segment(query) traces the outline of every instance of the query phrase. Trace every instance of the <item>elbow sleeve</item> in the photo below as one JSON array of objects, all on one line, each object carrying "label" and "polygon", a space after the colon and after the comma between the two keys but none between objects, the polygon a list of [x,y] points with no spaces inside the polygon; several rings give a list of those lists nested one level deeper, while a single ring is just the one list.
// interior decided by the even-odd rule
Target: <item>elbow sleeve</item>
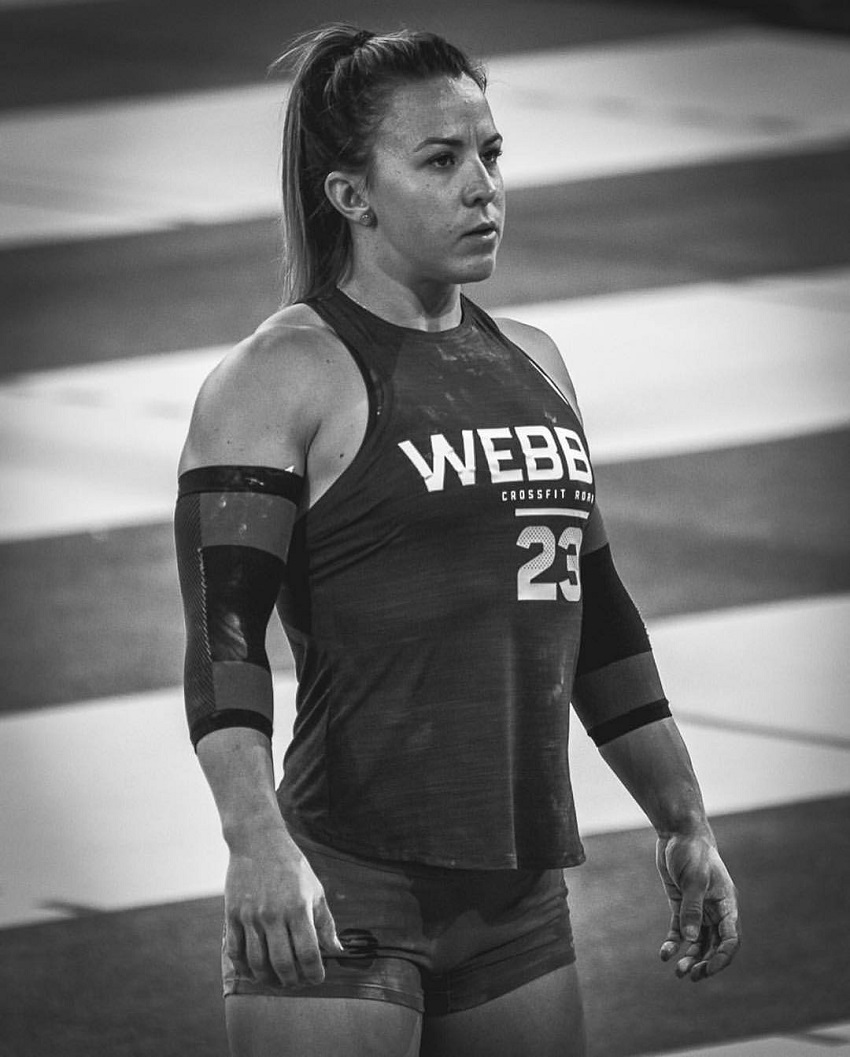
[{"label": "elbow sleeve", "polygon": [[186,629],[184,688],[187,718],[193,746],[210,731],[232,726],[248,726],[271,736],[273,724],[272,678],[265,646],[267,625],[285,577],[285,563],[303,483],[302,477],[286,471],[263,467],[211,466],[189,471],[181,475],[175,514],[175,542]]},{"label": "elbow sleeve", "polygon": [[596,744],[602,745],[632,730],[670,715],[669,705],[663,691],[645,626],[614,565],[609,545],[605,545],[582,557],[583,609],[581,639],[573,692],[573,703],[579,718]]}]

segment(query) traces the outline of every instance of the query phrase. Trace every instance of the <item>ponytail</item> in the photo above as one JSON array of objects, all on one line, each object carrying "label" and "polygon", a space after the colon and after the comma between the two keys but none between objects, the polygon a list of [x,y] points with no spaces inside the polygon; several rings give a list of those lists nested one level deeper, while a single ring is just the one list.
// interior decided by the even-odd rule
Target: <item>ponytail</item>
[{"label": "ponytail", "polygon": [[284,305],[324,294],[342,279],[351,261],[351,237],[348,222],[332,205],[323,190],[327,173],[339,169],[368,176],[374,142],[392,89],[401,84],[437,76],[469,77],[484,91],[486,74],[460,50],[435,34],[405,30],[381,36],[345,23],[335,23],[299,36],[270,69],[292,69],[294,76],[284,123],[281,164],[283,245],[281,275]]}]

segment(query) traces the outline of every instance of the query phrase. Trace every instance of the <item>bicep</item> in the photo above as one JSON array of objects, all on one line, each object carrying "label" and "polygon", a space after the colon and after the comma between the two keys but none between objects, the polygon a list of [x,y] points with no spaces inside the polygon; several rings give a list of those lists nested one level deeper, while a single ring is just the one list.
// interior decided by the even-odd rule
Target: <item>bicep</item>
[{"label": "bicep", "polygon": [[175,519],[175,541],[186,628],[185,695],[188,722],[194,744],[211,731],[230,726],[250,726],[270,736],[273,725],[271,672],[265,646],[267,626],[278,596],[285,586],[287,556],[304,484],[304,419],[274,360],[243,348],[228,357],[204,384],[197,401],[187,442],[181,459]]},{"label": "bicep", "polygon": [[599,510],[596,506],[589,522],[581,557],[581,571],[583,606],[580,644],[572,695],[573,704],[584,726],[597,745],[601,746],[645,725],[654,723],[670,715],[645,625],[630,594],[619,576],[612,557]]}]

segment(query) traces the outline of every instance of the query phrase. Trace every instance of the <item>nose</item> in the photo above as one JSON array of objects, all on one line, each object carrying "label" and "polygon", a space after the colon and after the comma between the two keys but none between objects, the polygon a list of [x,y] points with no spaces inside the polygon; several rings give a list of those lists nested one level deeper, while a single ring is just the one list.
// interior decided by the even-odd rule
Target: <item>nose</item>
[{"label": "nose", "polygon": [[493,201],[499,193],[500,182],[478,158],[464,190],[464,204],[470,206],[481,204],[487,205]]}]

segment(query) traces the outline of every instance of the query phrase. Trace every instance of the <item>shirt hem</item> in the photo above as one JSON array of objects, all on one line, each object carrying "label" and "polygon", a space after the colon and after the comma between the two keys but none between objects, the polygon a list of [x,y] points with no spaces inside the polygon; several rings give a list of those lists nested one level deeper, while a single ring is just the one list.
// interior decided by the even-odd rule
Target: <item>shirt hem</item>
[{"label": "shirt hem", "polygon": [[344,838],[315,826],[311,827],[293,815],[284,815],[287,827],[295,839],[302,838],[320,845],[325,849],[369,860],[379,868],[381,863],[402,864],[409,868],[419,867],[462,870],[532,870],[565,869],[580,866],[586,861],[586,853],[581,845],[574,851],[538,858],[506,856],[495,859],[482,859],[456,858],[411,849],[387,848]]}]

